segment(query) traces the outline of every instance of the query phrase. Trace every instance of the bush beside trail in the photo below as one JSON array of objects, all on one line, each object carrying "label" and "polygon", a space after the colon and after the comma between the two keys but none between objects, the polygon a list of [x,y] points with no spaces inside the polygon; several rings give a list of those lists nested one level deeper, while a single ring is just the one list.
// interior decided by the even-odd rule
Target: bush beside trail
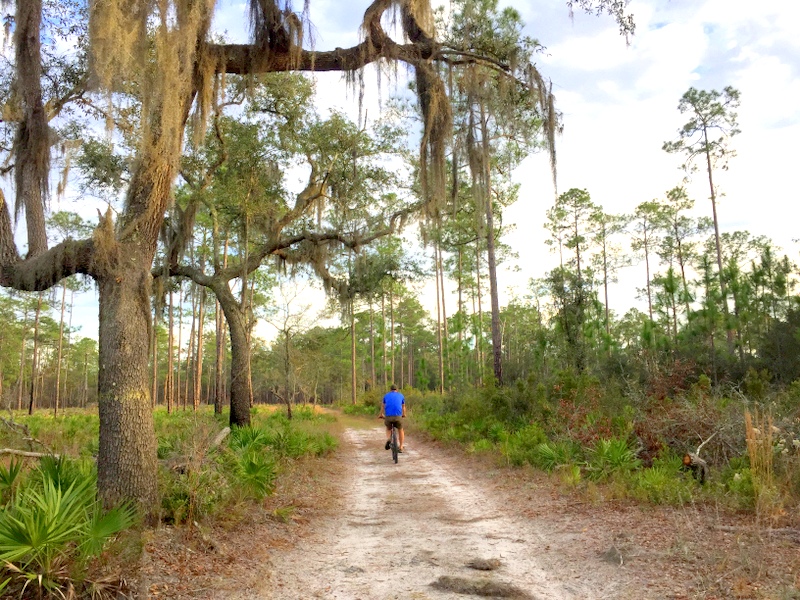
[{"label": "bush beside trail", "polygon": [[[732,390],[729,396],[713,391],[708,379],[702,376],[693,384],[671,388],[675,395],[649,395],[646,390],[631,389],[624,391],[591,378],[563,371],[548,381],[527,380],[504,388],[464,389],[441,395],[407,392],[407,401],[415,424],[438,440],[460,444],[469,452],[492,453],[509,466],[529,465],[559,475],[565,483],[581,492],[602,484],[606,497],[627,498],[648,503],[677,505],[689,502],[711,502],[736,510],[753,510],[759,519],[777,524],[789,522],[800,499],[800,422],[794,405],[779,394],[756,401]],[[757,446],[770,457],[768,472],[753,473],[753,444],[748,445],[745,424],[745,410],[761,415],[763,427],[773,433],[768,445]],[[705,441],[701,454],[712,470],[709,481],[702,486],[682,464],[683,455],[694,452]],[[351,412],[377,415],[378,394],[367,395]]]},{"label": "bush beside trail", "polygon": [[[68,411],[57,419],[45,414],[15,415],[0,432],[0,442],[6,447],[19,446],[25,439],[34,440],[44,457],[0,461],[0,559],[5,565],[0,571],[0,594],[23,595],[113,597],[123,586],[120,557],[127,556],[134,564],[141,549],[140,535],[142,530],[134,507],[122,506],[104,510],[96,500],[96,470],[93,463],[97,453],[98,416],[81,411]],[[205,409],[197,412],[154,412],[158,444],[161,522],[174,525],[190,525],[210,521],[229,520],[255,511],[274,490],[280,478],[295,462],[329,455],[338,447],[334,416],[305,408],[295,409],[291,422],[283,412],[259,408],[253,409],[251,427],[236,429],[215,447],[214,442],[228,419]]]}]

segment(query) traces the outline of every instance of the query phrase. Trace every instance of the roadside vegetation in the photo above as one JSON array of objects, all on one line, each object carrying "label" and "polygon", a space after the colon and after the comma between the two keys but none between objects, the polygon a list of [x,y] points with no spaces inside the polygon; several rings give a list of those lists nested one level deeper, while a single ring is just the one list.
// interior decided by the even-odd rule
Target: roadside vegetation
[{"label": "roadside vegetation", "polygon": [[[800,501],[800,420],[797,416],[796,387],[755,401],[731,387],[729,394],[714,390],[705,376],[676,394],[662,397],[647,396],[646,390],[633,387],[624,390],[589,376],[577,376],[564,371],[545,383],[530,379],[502,388],[466,389],[441,396],[407,391],[414,424],[436,439],[460,444],[468,453],[488,453],[512,468],[528,465],[556,476],[566,488],[595,499],[627,499],[656,504],[678,505],[709,503],[732,510],[751,512],[763,526],[796,525],[796,507]],[[709,466],[705,481],[683,464],[683,456],[695,453],[702,443],[700,456]],[[361,406],[365,413],[377,412],[377,399],[368,397]]]},{"label": "roadside vegetation", "polygon": [[[0,571],[0,590],[9,597],[69,597],[75,594],[95,598],[114,597],[125,585],[120,573],[131,573],[131,562],[136,563],[140,558],[143,522],[133,506],[126,504],[107,509],[97,501],[95,456],[98,448],[98,416],[92,412],[70,410],[57,418],[44,414],[8,414],[0,431],[0,443],[4,448],[25,445],[42,457],[14,456],[0,462],[0,560],[4,565]],[[282,411],[260,406],[252,410],[252,424],[224,436],[226,419],[208,407],[196,412],[155,411],[159,464],[160,524],[187,527],[224,522],[237,523],[253,517],[293,463],[331,454],[337,447],[334,416],[298,406],[290,421]]]}]

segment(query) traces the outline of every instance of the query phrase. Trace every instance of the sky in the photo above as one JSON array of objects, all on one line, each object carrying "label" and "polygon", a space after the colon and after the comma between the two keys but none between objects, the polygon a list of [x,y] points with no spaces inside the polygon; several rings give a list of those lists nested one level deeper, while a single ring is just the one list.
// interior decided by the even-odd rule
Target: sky
[{"label": "sky", "polygon": [[[626,43],[612,18],[576,12],[571,19],[565,0],[501,0],[499,5],[517,8],[526,24],[525,34],[538,40],[546,49],[536,58],[539,71],[552,82],[557,108],[563,115],[564,134],[557,140],[558,171],[557,193],[576,187],[588,189],[593,201],[609,213],[631,213],[639,203],[664,197],[666,191],[682,183],[681,157],[663,152],[662,143],[676,138],[678,129],[689,119],[676,109],[680,98],[689,87],[708,90],[732,86],[742,92],[738,120],[742,132],[731,140],[738,156],[731,160],[729,170],[716,176],[721,196],[718,208],[721,231],[744,230],[771,238],[797,261],[798,187],[793,179],[800,156],[800,3],[782,0],[630,0],[628,7],[636,22],[636,34]],[[504,214],[504,222],[516,227],[504,240],[520,257],[500,270],[501,303],[512,296],[525,296],[529,279],[543,276],[558,261],[545,245],[545,213],[556,198],[546,154],[527,157],[513,177],[521,184],[519,201]],[[314,27],[315,49],[326,50],[358,44],[358,27],[369,0],[351,0],[344,11],[339,0],[311,0],[310,17]],[[611,293],[610,305],[619,315],[632,306],[644,307],[634,288],[644,286],[644,268],[640,265],[626,268]],[[355,116],[357,101],[338,75],[319,75],[318,88],[320,109],[339,108]],[[213,27],[233,41],[245,41],[246,3],[239,1],[221,0]],[[83,334],[96,338],[97,303],[89,295],[75,313]],[[696,204],[696,214],[710,216],[707,184],[699,174],[687,187]],[[379,94],[373,69],[367,71],[367,107],[391,96],[394,84],[385,81]],[[422,289],[420,298],[435,315],[434,292]]]},{"label": "sky", "polygon": [[[689,119],[676,109],[680,98],[687,89],[720,90],[729,85],[742,92],[738,120],[742,132],[730,141],[738,156],[730,160],[729,170],[715,175],[720,195],[718,210],[721,231],[747,230],[754,235],[767,235],[797,261],[796,228],[800,196],[792,178],[800,155],[796,145],[800,131],[800,3],[771,0],[755,3],[733,0],[632,0],[628,6],[636,21],[636,32],[627,46],[612,19],[576,13],[571,21],[559,1],[508,2],[521,12],[530,33],[548,48],[539,69],[552,80],[557,105],[564,115],[564,134],[558,141],[558,192],[574,187],[588,189],[593,201],[611,213],[631,213],[640,202],[666,197],[664,192],[682,183],[681,157],[663,152],[662,142],[676,139],[678,129]],[[513,247],[531,259],[519,263],[534,266],[534,278],[556,262],[554,256],[542,256],[544,211],[553,203],[546,156],[528,157],[516,176],[522,185],[521,198],[506,216],[517,224],[517,232],[509,238]],[[634,287],[645,284],[642,265],[625,269],[609,303],[620,313],[636,303]],[[711,216],[708,185],[703,173],[696,174],[688,186],[689,196],[696,201],[696,215]]]},{"label": "sky", "polygon": [[[730,85],[742,92],[738,118],[741,133],[730,140],[737,153],[726,172],[716,173],[720,232],[746,230],[755,236],[767,235],[794,260],[798,259],[797,233],[800,193],[792,178],[800,156],[800,3],[772,0],[755,3],[738,0],[631,0],[628,5],[636,24],[636,33],[626,42],[613,18],[569,11],[564,0],[501,0],[499,5],[515,7],[526,24],[525,33],[546,47],[536,62],[541,73],[552,82],[557,107],[563,116],[564,133],[557,141],[557,188],[553,186],[548,157],[543,153],[526,158],[513,177],[521,184],[519,201],[504,214],[504,222],[515,226],[504,240],[520,255],[500,272],[501,303],[514,296],[525,296],[530,279],[541,277],[558,262],[545,244],[544,216],[557,194],[574,187],[588,190],[594,202],[613,214],[632,213],[639,203],[665,197],[667,190],[683,183],[682,157],[662,151],[663,142],[677,139],[677,131],[689,118],[677,110],[680,97],[690,88],[719,91]],[[310,17],[316,28],[317,50],[355,45],[360,18],[369,1],[351,2],[352,11],[340,11],[338,2],[313,0]],[[645,303],[635,290],[644,286],[644,265],[635,265],[622,270],[609,302],[618,315],[633,306],[644,309]],[[354,99],[343,90],[336,75],[319,78],[319,91],[327,103],[353,112]],[[712,216],[707,181],[701,171],[686,184],[690,197],[695,200],[695,216]],[[434,287],[421,294],[430,310],[435,311]]]}]

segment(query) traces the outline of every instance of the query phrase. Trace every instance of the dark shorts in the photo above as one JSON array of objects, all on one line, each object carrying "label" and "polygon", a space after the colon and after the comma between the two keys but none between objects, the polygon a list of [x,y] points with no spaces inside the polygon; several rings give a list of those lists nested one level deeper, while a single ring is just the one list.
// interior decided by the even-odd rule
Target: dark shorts
[{"label": "dark shorts", "polygon": [[402,421],[400,416],[389,416],[384,418],[384,422],[387,429],[391,428],[393,422],[398,430],[403,428]]}]

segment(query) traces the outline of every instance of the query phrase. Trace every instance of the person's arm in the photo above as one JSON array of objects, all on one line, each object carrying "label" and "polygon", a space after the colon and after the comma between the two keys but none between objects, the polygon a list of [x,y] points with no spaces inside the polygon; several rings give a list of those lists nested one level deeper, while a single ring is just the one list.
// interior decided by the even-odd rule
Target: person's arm
[{"label": "person's arm", "polygon": [[381,402],[381,409],[378,418],[385,418],[385,414],[384,416],[385,410],[385,397]]},{"label": "person's arm", "polygon": [[402,402],[402,417],[405,418],[406,416],[406,405],[404,399]]}]

